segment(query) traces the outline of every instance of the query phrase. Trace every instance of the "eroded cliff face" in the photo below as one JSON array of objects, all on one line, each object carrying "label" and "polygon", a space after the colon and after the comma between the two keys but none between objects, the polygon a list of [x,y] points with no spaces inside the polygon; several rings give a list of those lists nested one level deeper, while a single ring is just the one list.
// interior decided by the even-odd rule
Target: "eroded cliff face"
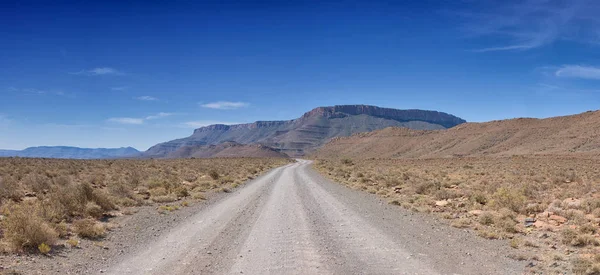
[{"label": "eroded cliff face", "polygon": [[292,124],[293,120],[289,121],[258,121],[253,123],[241,124],[229,125],[219,124],[211,125],[199,128],[194,130],[194,134],[215,131],[241,130],[246,129],[252,129],[263,128],[276,127],[288,124]]},{"label": "eroded cliff face", "polygon": [[368,132],[394,126],[422,130],[428,130],[449,128],[465,122],[463,119],[442,112],[419,110],[402,110],[365,105],[339,105],[327,107],[318,107],[304,114],[297,119],[282,121],[259,121],[252,123],[232,125],[217,124],[199,128],[195,130],[192,136],[163,143],[154,146],[145,152],[145,156],[163,157],[183,146],[213,145],[228,141],[232,141],[242,144],[262,144],[294,156],[302,155],[306,152],[316,149],[333,137],[346,136],[360,132]]},{"label": "eroded cliff face", "polygon": [[366,105],[335,105],[337,106],[325,107],[318,107],[304,114],[301,118],[307,118],[317,116],[321,116],[329,118],[336,118],[357,115],[366,115],[400,121],[402,122],[411,121],[421,121],[441,125],[446,128],[450,128],[459,124],[467,122],[465,120],[446,113],[434,111],[427,111],[414,109],[408,110],[403,110]]}]

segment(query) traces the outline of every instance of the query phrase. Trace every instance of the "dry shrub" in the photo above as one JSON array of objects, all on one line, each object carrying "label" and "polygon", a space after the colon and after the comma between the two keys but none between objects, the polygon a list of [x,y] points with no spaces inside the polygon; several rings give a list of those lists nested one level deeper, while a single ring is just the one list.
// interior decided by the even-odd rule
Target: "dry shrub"
[{"label": "dry shrub", "polygon": [[212,171],[209,171],[208,175],[214,180],[218,180],[220,176],[218,172],[214,170],[210,170]]},{"label": "dry shrub", "polygon": [[52,223],[53,227],[59,235],[60,238],[63,238],[68,236],[69,232],[67,223],[64,221],[59,222],[61,223]]},{"label": "dry shrub", "polygon": [[591,245],[596,246],[600,245],[600,242],[594,235],[590,234],[582,234],[578,235],[572,240],[570,244],[573,246],[584,246]]},{"label": "dry shrub", "polygon": [[87,214],[87,215],[95,218],[99,218],[103,216],[104,212],[102,208],[94,202],[91,201],[87,203],[85,207],[85,214]]},{"label": "dry shrub", "polygon": [[585,275],[590,274],[588,271],[592,266],[592,262],[587,259],[580,257],[576,257],[578,258],[573,259],[571,263],[572,265],[572,270],[573,274],[581,275]]},{"label": "dry shrub", "polygon": [[435,190],[435,185],[433,182],[425,181],[427,182],[419,183],[415,188],[415,193],[418,194],[424,195],[428,194],[434,190]]},{"label": "dry shrub", "polygon": [[484,212],[480,215],[479,219],[479,223],[483,225],[490,225],[494,224],[494,216],[492,213],[488,212]]},{"label": "dry shrub", "polygon": [[149,192],[150,196],[154,197],[159,196],[164,196],[168,194],[168,193],[167,189],[161,186],[160,186],[153,188],[149,190]]},{"label": "dry shrub", "polygon": [[523,191],[518,189],[504,187],[500,187],[492,196],[492,206],[497,209],[505,207],[513,211],[518,213],[522,211],[525,205],[526,199],[527,198],[523,195]]},{"label": "dry shrub", "polygon": [[116,208],[109,197],[104,193],[98,190],[94,190],[88,183],[81,183],[79,184],[70,184],[55,187],[49,196],[49,206],[52,212],[49,218],[60,220],[65,219],[69,220],[75,217],[81,217],[85,216],[87,210],[87,206],[89,202],[99,206],[102,211],[112,210]]},{"label": "dry shrub", "polygon": [[106,229],[104,225],[92,219],[80,219],[82,220],[77,220],[73,222],[74,231],[82,238],[93,239],[97,239],[105,236],[106,232]]},{"label": "dry shrub", "polygon": [[588,223],[587,223],[583,225],[579,228],[580,233],[586,234],[594,234],[597,232],[598,228],[598,227],[592,224]]},{"label": "dry shrub", "polygon": [[56,174],[59,176],[55,176],[53,179],[53,183],[56,185],[61,186],[65,186],[71,184],[71,179],[69,176],[63,175],[58,175],[58,173]]},{"label": "dry shrub", "polygon": [[[259,172],[288,163],[285,159],[245,159],[175,160],[74,160],[19,158],[0,158],[0,206],[2,214],[6,217],[1,223],[0,234],[3,238],[2,243],[10,243],[11,249],[18,250],[31,249],[36,252],[41,244],[52,245],[55,239],[68,237],[70,228],[77,234],[91,238],[96,238],[104,234],[104,227],[94,221],[108,211],[116,209],[120,206],[135,206],[154,201],[171,202],[191,194],[197,199],[204,199],[203,193],[210,189],[218,190],[225,183],[233,182],[237,185]],[[199,175],[213,174],[213,181],[208,175],[198,179]],[[25,193],[33,195],[24,200]],[[194,180],[193,184],[182,184]]]},{"label": "dry shrub", "polygon": [[0,202],[7,200],[19,201],[23,196],[24,195],[22,191],[21,192],[20,187],[18,183],[13,177],[9,176],[0,176]]},{"label": "dry shrub", "polygon": [[565,244],[570,244],[574,241],[577,236],[578,235],[576,231],[570,228],[566,228],[561,231],[562,241]]},{"label": "dry shrub", "polygon": [[600,198],[589,198],[591,199],[584,200],[582,204],[581,205],[582,210],[583,210],[587,213],[593,213],[597,210],[600,209]]},{"label": "dry shrub", "polygon": [[178,197],[188,197],[190,194],[188,190],[185,186],[180,186],[175,189],[174,192],[177,196]]},{"label": "dry shrub", "polygon": [[133,191],[132,193],[133,188],[134,187],[130,186],[124,182],[120,181],[116,182],[115,182],[108,185],[109,192],[114,196],[121,198],[132,198],[133,196]]},{"label": "dry shrub", "polygon": [[153,195],[150,199],[154,202],[159,203],[167,203],[177,201],[177,197],[175,195],[171,194],[170,195],[154,196]]},{"label": "dry shrub", "polygon": [[106,192],[97,189],[92,192],[92,195],[91,200],[99,206],[105,211],[108,211],[117,209],[117,207],[113,202],[110,197]]},{"label": "dry shrub", "polygon": [[192,197],[193,199],[202,200],[206,200],[206,195],[205,197],[204,193],[196,192],[198,193],[192,193]]},{"label": "dry shrub", "polygon": [[24,185],[30,188],[33,192],[40,193],[50,189],[50,180],[46,177],[42,175],[38,174],[29,174],[24,177],[23,182]]},{"label": "dry shrub", "polygon": [[[185,181],[189,182],[193,182],[197,180],[198,176],[196,173],[192,172],[186,172],[182,177]],[[253,171],[247,171],[251,174],[254,174],[256,170],[254,169],[251,170]]]},{"label": "dry shrub", "polygon": [[4,235],[5,238],[14,250],[21,251],[25,249],[30,250],[36,249],[42,244],[53,245],[57,239],[59,234],[45,221],[36,214],[37,213],[35,205],[24,205],[15,205],[10,208],[6,218],[3,223]]},{"label": "dry shrub", "polygon": [[487,196],[484,193],[480,192],[476,192],[472,194],[470,198],[471,200],[479,204],[483,205],[487,204],[488,200]]}]

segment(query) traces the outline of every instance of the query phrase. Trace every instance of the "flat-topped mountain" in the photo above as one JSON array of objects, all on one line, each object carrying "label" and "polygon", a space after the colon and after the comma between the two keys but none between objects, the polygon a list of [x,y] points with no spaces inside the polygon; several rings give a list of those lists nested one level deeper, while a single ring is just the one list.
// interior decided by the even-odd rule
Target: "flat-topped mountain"
[{"label": "flat-topped mountain", "polygon": [[168,154],[166,158],[188,158],[192,157],[197,158],[217,158],[240,157],[280,158],[288,158],[286,154],[279,152],[275,149],[258,144],[239,144],[238,142],[226,142],[215,145],[182,146],[175,151]]},{"label": "flat-topped mountain", "polygon": [[140,152],[134,148],[130,147],[116,148],[84,148],[64,146],[41,146],[37,147],[30,147],[23,150],[0,150],[0,157],[27,157],[50,158],[81,159],[101,159],[112,158],[133,157],[139,154]]},{"label": "flat-topped mountain", "polygon": [[186,138],[178,139],[163,143],[157,144],[143,154],[148,157],[164,157],[184,146],[194,146],[215,145],[227,141],[231,141],[242,144],[259,144],[270,147],[291,156],[298,156],[315,149],[327,142],[330,138],[348,136],[360,132],[368,132],[389,127],[404,127],[421,130],[445,129],[466,122],[462,119],[442,112],[419,110],[402,110],[364,105],[341,105],[337,106],[315,108],[296,119],[284,121],[258,121],[253,123],[232,125],[212,125],[196,129],[192,135]]},{"label": "flat-topped mountain", "polygon": [[594,111],[574,115],[548,118],[544,119],[522,118],[494,121],[482,123],[466,123],[450,129],[429,131],[400,128],[389,128],[367,133],[361,133],[348,137],[342,137],[333,139],[317,151],[313,156],[324,158],[436,158],[470,156],[502,156],[525,155],[574,155],[593,157],[600,157],[600,111]]}]

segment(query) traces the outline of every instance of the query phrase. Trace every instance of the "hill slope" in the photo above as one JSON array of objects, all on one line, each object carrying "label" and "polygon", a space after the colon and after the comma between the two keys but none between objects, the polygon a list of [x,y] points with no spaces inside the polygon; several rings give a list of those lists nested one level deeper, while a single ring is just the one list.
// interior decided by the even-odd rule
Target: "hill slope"
[{"label": "hill slope", "polygon": [[168,154],[166,158],[187,158],[191,157],[200,158],[214,158],[221,157],[219,158],[236,157],[259,157],[263,158],[267,157],[274,158],[287,158],[288,156],[271,148],[257,144],[247,145],[241,144],[234,142],[227,142],[216,145],[182,146],[175,151]]},{"label": "hill slope", "polygon": [[369,133],[362,133],[346,138],[336,138],[321,148],[314,156],[319,157],[384,158],[424,158],[462,156],[505,156],[529,154],[553,154],[557,155],[572,154],[581,154],[595,156],[600,155],[600,111],[595,111],[575,115],[542,119],[523,118],[481,123],[467,123],[447,130],[421,131],[398,128],[389,128]]},{"label": "hill slope", "polygon": [[228,141],[232,141],[243,144],[262,144],[293,156],[300,155],[309,152],[322,145],[333,137],[348,136],[354,133],[371,131],[388,127],[408,127],[414,129],[442,129],[454,126],[466,122],[457,117],[444,113],[434,111],[412,110],[401,110],[362,105],[341,105],[343,106],[322,107],[316,108],[297,119],[285,121],[259,121],[247,124],[229,125],[213,125],[196,129],[190,137],[175,140],[155,145],[145,152],[144,156],[159,157],[164,157],[184,146],[213,145]]},{"label": "hill slope", "polygon": [[131,147],[117,148],[85,148],[61,146],[41,146],[39,147],[30,147],[23,150],[0,150],[0,157],[28,157],[51,158],[74,159],[94,159],[117,158],[136,156],[141,152]]}]

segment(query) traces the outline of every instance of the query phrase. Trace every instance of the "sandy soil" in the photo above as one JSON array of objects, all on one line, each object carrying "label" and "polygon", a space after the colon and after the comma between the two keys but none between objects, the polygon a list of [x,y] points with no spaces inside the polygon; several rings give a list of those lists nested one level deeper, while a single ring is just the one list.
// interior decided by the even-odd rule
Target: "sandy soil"
[{"label": "sandy soil", "polygon": [[527,263],[509,259],[511,249],[505,242],[485,240],[468,231],[450,227],[429,216],[410,212],[389,204],[373,195],[350,189],[325,179],[312,170],[309,161],[301,161],[277,168],[228,194],[219,194],[202,203],[165,215],[159,214],[151,207],[142,208],[134,215],[120,217],[112,221],[120,225],[102,242],[84,242],[81,249],[66,249],[53,258],[10,256],[22,261],[18,269],[27,274],[252,274],[522,274]]}]

